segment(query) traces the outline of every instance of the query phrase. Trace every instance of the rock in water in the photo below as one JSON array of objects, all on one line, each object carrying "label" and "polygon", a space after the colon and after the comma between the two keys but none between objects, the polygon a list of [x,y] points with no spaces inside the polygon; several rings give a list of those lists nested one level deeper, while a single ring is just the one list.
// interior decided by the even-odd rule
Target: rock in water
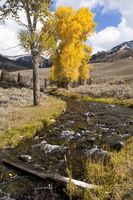
[{"label": "rock in water", "polygon": [[108,163],[109,162],[111,157],[110,156],[108,152],[101,149],[96,146],[96,147],[91,149],[86,152],[89,159],[90,158],[92,160],[97,161],[101,161],[105,163]]},{"label": "rock in water", "polygon": [[24,161],[28,163],[31,163],[32,159],[33,158],[29,155],[20,155],[19,159]]},{"label": "rock in water", "polygon": [[120,141],[116,141],[118,142],[115,142],[111,144],[110,145],[111,149],[113,149],[117,151],[118,152],[124,147],[124,143]]}]

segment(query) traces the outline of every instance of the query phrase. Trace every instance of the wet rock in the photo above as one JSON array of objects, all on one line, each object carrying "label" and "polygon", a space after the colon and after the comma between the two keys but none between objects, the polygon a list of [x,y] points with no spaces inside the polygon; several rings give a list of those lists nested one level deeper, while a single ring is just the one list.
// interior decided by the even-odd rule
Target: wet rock
[{"label": "wet rock", "polygon": [[60,151],[66,148],[63,146],[48,144],[45,140],[43,141],[39,144],[36,146],[40,146],[41,150],[45,151],[46,154],[48,154],[54,151]]},{"label": "wet rock", "polygon": [[43,199],[48,200],[54,200],[56,196],[55,196],[53,187],[50,183],[48,186],[35,188],[35,196],[37,200]]},{"label": "wet rock", "polygon": [[115,105],[109,105],[110,108],[115,108],[117,106]]},{"label": "wet rock", "polygon": [[127,139],[131,137],[131,134],[125,134],[120,137],[124,140]]},{"label": "wet rock", "polygon": [[88,138],[86,139],[87,143],[92,144],[94,144],[96,140],[96,138],[94,137],[90,137],[92,138]]},{"label": "wet rock", "polygon": [[133,121],[129,121],[129,125],[133,125]]},{"label": "wet rock", "polygon": [[60,127],[60,129],[65,129],[65,125],[63,123]]},{"label": "wet rock", "polygon": [[111,158],[108,152],[103,150],[104,149],[101,149],[96,146],[95,147],[91,149],[86,151],[87,157],[91,159],[92,160],[97,161],[101,161],[105,163],[108,163],[109,162]]},{"label": "wet rock", "polygon": [[70,126],[74,124],[74,121],[69,120],[64,124],[69,127]]},{"label": "wet rock", "polygon": [[36,136],[34,139],[35,141],[39,140],[39,136]]},{"label": "wet rock", "polygon": [[46,154],[50,153],[55,150],[59,150],[60,148],[60,146],[58,145],[45,144],[45,145],[40,148],[45,151]]},{"label": "wet rock", "polygon": [[61,136],[62,138],[66,138],[73,139],[74,137],[74,133],[75,135],[74,131],[65,130],[67,131],[62,131]]},{"label": "wet rock", "polygon": [[88,134],[92,131],[89,130],[84,131],[87,133],[85,134]]},{"label": "wet rock", "polygon": [[5,193],[0,189],[0,199],[3,200],[13,200],[15,199],[11,199],[9,194]]},{"label": "wet rock", "polygon": [[95,116],[94,113],[90,112],[88,112],[83,115],[86,117],[94,117]]},{"label": "wet rock", "polygon": [[117,152],[121,150],[124,146],[124,142],[118,141],[110,144],[111,149],[118,151]]},{"label": "wet rock", "polygon": [[91,112],[88,112],[83,115],[84,116],[85,116],[87,122],[88,122],[92,119],[89,118],[96,116]]},{"label": "wet rock", "polygon": [[65,107],[62,112],[66,112],[66,111]]},{"label": "wet rock", "polygon": [[56,120],[55,119],[51,119],[51,123],[56,123]]},{"label": "wet rock", "polygon": [[[9,192],[10,196],[9,197],[11,198],[5,198],[5,200],[26,200],[31,199],[33,198],[31,197],[33,192],[34,184],[33,182],[25,178],[20,179],[16,180],[15,180],[6,185],[5,184],[4,191],[7,195]],[[30,196],[31,198],[29,198]]]},{"label": "wet rock", "polygon": [[90,117],[87,117],[86,120],[88,123],[90,121]]},{"label": "wet rock", "polygon": [[20,154],[19,159],[28,163],[31,163],[32,161],[32,157],[29,155],[21,155]]}]

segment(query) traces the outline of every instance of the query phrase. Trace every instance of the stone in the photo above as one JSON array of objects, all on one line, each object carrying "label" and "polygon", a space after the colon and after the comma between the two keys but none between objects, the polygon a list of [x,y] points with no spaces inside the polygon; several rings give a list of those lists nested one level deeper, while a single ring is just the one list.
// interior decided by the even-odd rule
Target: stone
[{"label": "stone", "polygon": [[120,141],[115,142],[110,144],[111,149],[116,150],[118,152],[124,147],[124,143]]},{"label": "stone", "polygon": [[90,137],[92,138],[87,138],[86,141],[86,143],[90,144],[94,144],[96,140],[96,138],[94,137]]},{"label": "stone", "polygon": [[92,160],[97,161],[95,162],[100,161],[101,161],[105,163],[108,163],[109,162],[111,158],[108,152],[103,150],[104,149],[101,149],[96,146],[95,147],[91,149],[86,151],[88,158],[90,158]]},{"label": "stone", "polygon": [[86,117],[94,117],[94,114],[90,112],[88,112],[83,115]]},{"label": "stone", "polygon": [[55,119],[51,119],[51,123],[55,123],[57,121]]},{"label": "stone", "polygon": [[41,150],[45,151],[46,154],[48,154],[54,151],[60,151],[64,149],[65,149],[65,147],[57,145],[52,144],[48,144],[45,140],[43,141],[39,144],[37,145],[40,146]]},{"label": "stone", "polygon": [[109,107],[114,108],[117,106],[115,105],[111,105],[113,104],[109,105]]},{"label": "stone", "polygon": [[35,141],[39,140],[39,136],[37,136],[35,137],[34,138]]},{"label": "stone", "polygon": [[75,135],[74,131],[64,130],[66,131],[62,131],[61,136],[63,138],[67,138],[72,139],[76,136]]},{"label": "stone", "polygon": [[32,159],[33,158],[29,155],[21,155],[20,154],[19,159],[24,161],[28,163],[31,163]]},{"label": "stone", "polygon": [[133,125],[133,121],[129,121],[129,125]]}]

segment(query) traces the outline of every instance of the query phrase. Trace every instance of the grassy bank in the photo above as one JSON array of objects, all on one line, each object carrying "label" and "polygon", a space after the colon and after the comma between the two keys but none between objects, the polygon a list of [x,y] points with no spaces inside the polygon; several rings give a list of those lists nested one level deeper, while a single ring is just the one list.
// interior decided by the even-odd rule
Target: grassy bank
[{"label": "grassy bank", "polygon": [[108,98],[92,97],[85,95],[83,95],[76,93],[65,90],[61,91],[60,90],[52,93],[55,94],[53,95],[68,97],[68,98],[72,98],[86,101],[95,102],[103,103],[107,104],[111,104],[122,105],[124,106],[133,108],[133,101],[132,97],[131,99],[120,99],[109,97],[111,98],[106,97]]},{"label": "grassy bank", "polygon": [[67,193],[71,200],[73,196],[74,197],[80,197],[84,200],[132,200],[133,198],[133,136],[127,143],[124,149],[119,152],[109,152],[110,156],[110,160],[109,162],[105,164],[101,161],[97,162],[87,161],[86,165],[85,174],[85,179],[84,181],[97,186],[95,189],[83,190],[76,186],[71,182],[67,185]]},{"label": "grassy bank", "polygon": [[34,107],[29,104],[19,107],[21,106],[11,106],[7,109],[1,108],[1,110],[5,116],[4,120],[1,118],[0,122],[4,124],[5,122],[5,126],[1,126],[0,133],[0,148],[8,146],[13,147],[17,145],[20,141],[24,139],[33,137],[36,132],[41,129],[45,126],[49,125],[51,123],[51,119],[55,119],[58,115],[59,116],[62,111],[65,107],[66,106],[65,102],[53,97],[47,97],[46,99],[42,99],[41,104],[40,106]]},{"label": "grassy bank", "polygon": [[133,183],[133,138],[131,138],[127,143],[127,144],[123,150],[117,153],[117,152],[110,152],[111,160],[109,164],[105,165],[101,162],[97,163],[89,162],[87,162],[86,169],[86,181],[87,181],[94,184],[99,186],[97,189],[93,190],[89,190],[84,192],[84,200],[103,200],[107,199],[116,200],[122,200],[124,199],[129,200],[133,199],[133,193],[132,189]]},{"label": "grassy bank", "polygon": [[123,105],[124,106],[133,108],[133,99],[126,99],[122,100],[114,98],[98,98],[86,96],[82,96],[81,99],[86,101],[95,102],[104,103],[108,104],[112,104]]}]

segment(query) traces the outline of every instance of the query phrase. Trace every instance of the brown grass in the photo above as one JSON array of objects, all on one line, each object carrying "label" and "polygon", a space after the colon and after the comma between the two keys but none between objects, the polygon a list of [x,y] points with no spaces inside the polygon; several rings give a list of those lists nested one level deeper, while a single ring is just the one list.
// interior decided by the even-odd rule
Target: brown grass
[{"label": "brown grass", "polygon": [[0,89],[0,147],[8,146],[9,145],[14,146],[18,144],[22,139],[32,137],[35,133],[36,131],[40,129],[44,126],[50,124],[51,119],[56,118],[61,112],[65,106],[65,103],[62,101],[53,97],[46,97],[42,95],[41,100],[41,105],[37,107],[33,107],[32,104],[32,91],[28,89],[19,89],[11,88],[9,89]]},{"label": "brown grass", "polygon": [[[49,68],[41,68],[40,67],[39,72],[40,77],[43,81],[46,77],[48,79],[49,78],[50,70]],[[11,73],[17,75],[19,71],[20,75],[27,77],[32,77],[33,70],[31,69],[26,69],[28,70],[24,70],[13,72]]]},{"label": "brown grass", "polygon": [[[88,86],[81,86],[77,88],[72,89],[72,92],[74,92],[89,95],[87,96],[100,97],[112,97],[120,99],[126,99],[133,98],[133,66],[132,68],[133,63],[133,59],[128,59],[130,60],[122,60],[109,63],[100,63],[92,64],[92,69],[93,69],[91,73],[92,84]],[[50,69],[48,68],[42,68],[44,69],[39,69],[40,75],[41,80],[44,81],[45,78],[49,79]],[[21,73],[20,74],[25,77],[32,77],[32,70],[23,70],[19,72]],[[13,74],[18,74],[18,72],[13,72]]]}]

